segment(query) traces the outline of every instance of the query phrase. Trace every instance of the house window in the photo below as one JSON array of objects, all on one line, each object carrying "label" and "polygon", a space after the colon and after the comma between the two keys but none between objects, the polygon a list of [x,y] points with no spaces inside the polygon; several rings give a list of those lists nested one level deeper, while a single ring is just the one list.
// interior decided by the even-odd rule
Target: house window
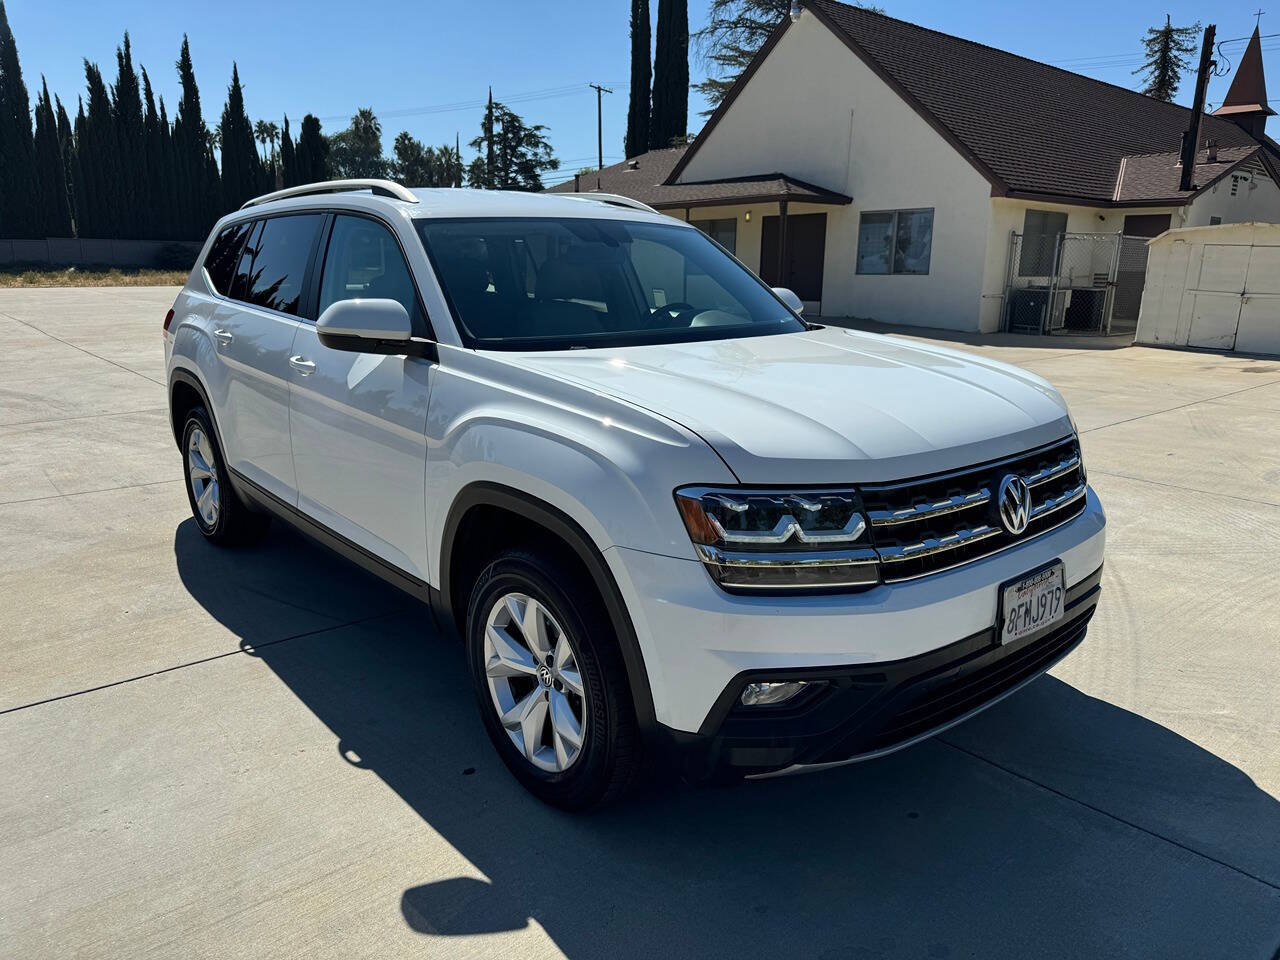
[{"label": "house window", "polygon": [[860,218],[856,270],[857,274],[891,274],[928,275],[930,267],[933,218],[933,208],[924,209],[863,213]]},{"label": "house window", "polygon": [[1222,222],[1222,216],[1210,216],[1209,221],[1209,225],[1220,225]]},{"label": "house window", "polygon": [[1018,272],[1019,276],[1050,276],[1055,273],[1054,259],[1059,237],[1066,232],[1067,218],[1066,213],[1028,209],[1025,213],[1023,233]]},{"label": "house window", "polygon": [[737,222],[736,218],[726,218],[709,220],[695,221],[693,225],[716,241],[731,253],[736,254],[736,228]]}]

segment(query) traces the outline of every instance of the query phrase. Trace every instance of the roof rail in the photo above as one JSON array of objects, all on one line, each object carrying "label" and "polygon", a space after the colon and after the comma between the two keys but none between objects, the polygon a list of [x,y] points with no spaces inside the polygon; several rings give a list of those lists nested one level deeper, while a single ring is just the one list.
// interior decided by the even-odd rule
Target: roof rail
[{"label": "roof rail", "polygon": [[596,201],[611,205],[634,209],[657,214],[662,213],[650,206],[632,198],[616,194],[601,192],[557,192],[552,196],[557,196]]},{"label": "roof rail", "polygon": [[287,188],[262,195],[251,199],[242,204],[241,209],[271,201],[294,197],[352,191],[369,190],[374,194],[414,203],[418,202],[417,196],[406,188],[394,182],[382,179],[347,179],[318,182]]}]

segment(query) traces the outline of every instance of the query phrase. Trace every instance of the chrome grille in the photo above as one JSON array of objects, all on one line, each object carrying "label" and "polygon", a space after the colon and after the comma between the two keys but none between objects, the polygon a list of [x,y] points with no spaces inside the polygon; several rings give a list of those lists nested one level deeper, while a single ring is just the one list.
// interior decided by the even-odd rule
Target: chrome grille
[{"label": "chrome grille", "polygon": [[[860,491],[885,583],[921,576],[993,553],[1051,529],[1079,514],[1084,508],[1086,483],[1077,438],[1071,437],[1021,455],[957,471],[892,484],[861,486]],[[1018,474],[1030,488],[1032,507],[1027,529],[1017,536],[1005,531],[994,508],[993,499],[1005,475]]]}]

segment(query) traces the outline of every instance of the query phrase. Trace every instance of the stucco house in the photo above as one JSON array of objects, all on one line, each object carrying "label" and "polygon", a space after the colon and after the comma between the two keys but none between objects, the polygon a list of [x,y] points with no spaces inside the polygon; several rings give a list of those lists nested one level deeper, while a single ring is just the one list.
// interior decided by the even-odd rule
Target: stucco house
[{"label": "stucco house", "polygon": [[[770,38],[690,146],[656,151],[552,187],[557,191],[600,191],[630,196],[702,227],[770,283],[793,288],[813,313],[973,331],[995,331],[1007,321],[1006,298],[1012,277],[1065,271],[1054,243],[1064,234],[1154,236],[1169,228],[1223,222],[1280,221],[1280,147],[1264,133],[1267,107],[1257,31],[1222,108],[1202,120],[1191,189],[1181,190],[1180,146],[1192,111],[1039,62],[832,0],[803,0]],[[1106,289],[1110,263],[1087,263],[1072,282]]]}]

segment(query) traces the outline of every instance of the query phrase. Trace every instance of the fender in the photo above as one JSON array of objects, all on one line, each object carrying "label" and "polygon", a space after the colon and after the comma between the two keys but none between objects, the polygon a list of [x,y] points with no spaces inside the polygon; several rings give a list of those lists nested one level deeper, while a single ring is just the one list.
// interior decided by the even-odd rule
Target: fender
[{"label": "fender", "polygon": [[180,433],[180,425],[173,419],[172,398],[174,385],[180,382],[193,388],[201,398],[202,403],[214,426],[220,448],[222,444],[221,432],[219,427],[214,409],[210,401],[208,392],[203,383],[197,375],[182,367],[175,367],[170,373],[167,391],[171,424],[175,440],[181,450],[182,440]]},{"label": "fender", "polygon": [[487,481],[475,481],[460,490],[449,510],[443,530],[439,562],[440,588],[437,597],[439,615],[445,627],[451,626],[461,636],[460,624],[452,607],[450,565],[447,560],[451,557],[458,526],[469,509],[480,505],[498,507],[519,515],[547,529],[568,544],[589,572],[602,599],[618,640],[627,673],[638,722],[642,730],[653,730],[657,723],[647,671],[633,624],[615,580],[600,550],[578,523],[559,509],[526,493],[504,485]]}]

